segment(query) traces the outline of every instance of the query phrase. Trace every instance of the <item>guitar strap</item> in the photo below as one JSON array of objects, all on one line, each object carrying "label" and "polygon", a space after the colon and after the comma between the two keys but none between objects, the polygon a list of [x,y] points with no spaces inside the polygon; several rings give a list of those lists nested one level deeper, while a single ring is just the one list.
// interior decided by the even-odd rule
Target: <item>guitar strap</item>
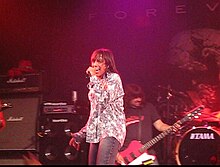
[{"label": "guitar strap", "polygon": [[142,127],[141,122],[142,122],[141,119],[141,110],[139,110],[138,114],[139,112],[139,121],[138,134],[138,140],[141,141],[141,132],[142,134],[141,129],[141,125]]}]

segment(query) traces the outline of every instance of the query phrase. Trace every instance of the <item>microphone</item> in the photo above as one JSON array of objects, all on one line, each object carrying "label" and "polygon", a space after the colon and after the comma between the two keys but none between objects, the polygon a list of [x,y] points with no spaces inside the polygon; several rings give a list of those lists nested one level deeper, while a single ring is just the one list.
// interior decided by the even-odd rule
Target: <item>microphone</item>
[{"label": "microphone", "polygon": [[11,103],[9,101],[8,103],[4,102],[2,104],[2,111],[8,109],[8,108],[12,108],[13,107]]},{"label": "microphone", "polygon": [[99,65],[96,69],[96,71],[102,70],[101,69],[101,67]]},{"label": "microphone", "polygon": [[77,91],[72,91],[72,101],[75,103],[77,100]]},{"label": "microphone", "polygon": [[[92,76],[90,70],[90,69],[89,67],[86,71],[86,78],[88,78]],[[101,67],[100,66],[91,67],[94,69],[92,70],[95,70],[97,72],[101,70]]]},{"label": "microphone", "polygon": [[90,78],[91,76],[91,75],[90,71],[86,71],[86,78]]}]

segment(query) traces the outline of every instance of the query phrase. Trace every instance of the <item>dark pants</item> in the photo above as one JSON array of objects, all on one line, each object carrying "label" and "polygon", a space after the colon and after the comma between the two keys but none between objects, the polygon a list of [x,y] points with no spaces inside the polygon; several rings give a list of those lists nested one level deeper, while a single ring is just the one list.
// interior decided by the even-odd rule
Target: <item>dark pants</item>
[{"label": "dark pants", "polygon": [[151,165],[159,165],[159,163],[156,155],[156,151],[153,149],[148,149],[147,153],[151,155],[154,155],[155,156],[155,160],[154,161]]},{"label": "dark pants", "polygon": [[118,140],[117,140],[113,137],[107,137],[103,139],[98,143],[90,143],[89,154],[88,161],[88,165],[115,165],[116,156],[120,147],[120,144]]}]

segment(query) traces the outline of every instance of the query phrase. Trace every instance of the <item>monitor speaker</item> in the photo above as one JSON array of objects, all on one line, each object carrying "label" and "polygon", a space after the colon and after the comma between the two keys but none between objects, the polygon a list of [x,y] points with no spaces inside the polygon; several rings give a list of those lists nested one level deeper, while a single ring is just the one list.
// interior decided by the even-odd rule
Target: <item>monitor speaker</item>
[{"label": "monitor speaker", "polygon": [[88,144],[85,143],[85,142],[81,144],[80,150],[76,150],[73,146],[69,146],[69,141],[71,138],[70,133],[79,131],[85,124],[87,120],[87,116],[78,114],[70,113],[54,113],[52,114],[42,114],[40,120],[40,132],[38,133],[39,137],[39,158],[41,163],[45,165],[58,165],[77,164],[81,165],[82,164],[87,164],[87,150]]},{"label": "monitor speaker", "polygon": [[26,95],[22,96],[18,95],[14,96],[1,97],[3,102],[7,102],[12,104],[12,108],[5,109],[3,112],[4,116],[6,120],[6,126],[0,133],[0,150],[29,150],[33,151],[37,149],[37,139],[37,125],[38,121],[37,120],[39,113],[41,100],[41,96],[37,95],[36,96]]}]

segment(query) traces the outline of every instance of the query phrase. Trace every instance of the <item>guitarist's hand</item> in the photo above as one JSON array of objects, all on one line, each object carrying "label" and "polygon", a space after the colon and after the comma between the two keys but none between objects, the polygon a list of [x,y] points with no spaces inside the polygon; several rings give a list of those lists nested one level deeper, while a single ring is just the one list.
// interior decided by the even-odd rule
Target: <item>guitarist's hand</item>
[{"label": "guitarist's hand", "polygon": [[179,122],[176,122],[172,127],[172,131],[175,132],[177,132],[181,127],[181,126]]},{"label": "guitarist's hand", "polygon": [[119,152],[116,157],[116,162],[121,165],[125,165],[124,159],[123,158],[120,154]]}]

